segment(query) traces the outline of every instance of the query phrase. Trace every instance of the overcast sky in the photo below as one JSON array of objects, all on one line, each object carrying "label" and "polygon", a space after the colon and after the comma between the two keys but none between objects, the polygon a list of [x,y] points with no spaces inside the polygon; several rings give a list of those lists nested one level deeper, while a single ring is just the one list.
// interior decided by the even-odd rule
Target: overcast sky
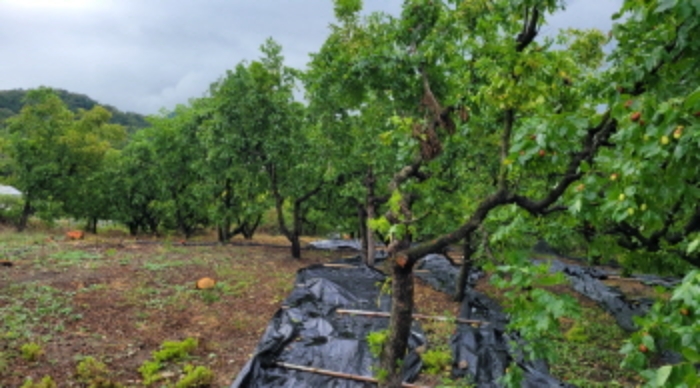
[{"label": "overcast sky", "polygon": [[[0,0],[0,90],[48,86],[88,95],[101,103],[112,105],[122,110],[148,114],[156,113],[161,108],[172,109],[177,103],[185,103],[189,98],[202,96],[209,85],[242,60],[251,60],[259,57],[259,46],[270,36],[282,44],[288,66],[303,68],[312,52],[320,48],[328,33],[328,25],[334,21],[332,0]],[[619,7],[623,0],[571,0],[566,12],[553,16],[544,31],[549,33],[565,27],[611,29],[610,17]],[[399,13],[402,0],[364,0],[365,9]]]}]

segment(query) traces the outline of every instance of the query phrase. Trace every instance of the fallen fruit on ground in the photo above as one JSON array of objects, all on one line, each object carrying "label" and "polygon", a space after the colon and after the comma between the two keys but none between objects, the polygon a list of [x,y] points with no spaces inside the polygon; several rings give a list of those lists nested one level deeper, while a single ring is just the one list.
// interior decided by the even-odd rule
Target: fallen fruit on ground
[{"label": "fallen fruit on ground", "polygon": [[213,278],[205,277],[200,279],[196,282],[196,288],[199,289],[210,289],[216,286],[216,282]]}]

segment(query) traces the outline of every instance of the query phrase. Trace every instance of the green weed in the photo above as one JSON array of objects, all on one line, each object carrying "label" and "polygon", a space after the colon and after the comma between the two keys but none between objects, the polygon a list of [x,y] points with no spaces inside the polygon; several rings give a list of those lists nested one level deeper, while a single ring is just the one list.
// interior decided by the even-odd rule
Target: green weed
[{"label": "green weed", "polygon": [[152,360],[147,361],[138,369],[142,376],[144,385],[148,386],[162,379],[160,372],[167,362],[182,360],[188,356],[190,352],[194,350],[198,345],[198,341],[193,338],[188,338],[180,342],[172,341],[164,341],[160,349],[152,353]]},{"label": "green weed", "polygon": [[33,342],[28,343],[24,344],[20,347],[20,352],[23,359],[27,361],[32,362],[37,361],[44,353],[42,346]]},{"label": "green weed", "polygon": [[29,377],[21,387],[22,388],[57,388],[56,384],[50,376],[45,376],[40,382],[34,383],[32,379]]},{"label": "green weed", "polygon": [[423,362],[426,373],[430,375],[438,375],[446,371],[449,371],[452,359],[450,347],[445,349],[435,349],[429,350],[420,355]]},{"label": "green weed", "polygon": [[389,330],[387,329],[378,331],[371,332],[366,336],[367,340],[371,354],[376,358],[380,356],[384,345],[388,339]]},{"label": "green weed", "polygon": [[209,387],[213,383],[214,375],[210,368],[199,366],[188,365],[183,368],[185,376],[175,384],[175,388],[188,388]]}]

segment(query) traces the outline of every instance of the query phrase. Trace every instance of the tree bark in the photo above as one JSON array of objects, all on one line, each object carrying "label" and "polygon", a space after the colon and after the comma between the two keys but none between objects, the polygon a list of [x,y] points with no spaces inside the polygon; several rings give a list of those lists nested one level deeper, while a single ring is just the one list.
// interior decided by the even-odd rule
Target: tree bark
[{"label": "tree bark", "polygon": [[89,233],[96,234],[97,234],[97,227],[98,219],[95,217],[88,217],[85,228],[85,231]]},{"label": "tree bark", "polygon": [[359,228],[359,233],[361,241],[361,255],[363,262],[368,263],[368,231],[369,229],[367,223],[366,210],[364,205],[358,202],[356,205],[357,209],[358,224]]},{"label": "tree bark", "polygon": [[463,260],[458,278],[456,283],[456,287],[453,301],[460,302],[464,299],[465,291],[468,282],[469,274],[473,266],[473,255],[475,251],[472,241],[472,232],[465,237],[463,244]]},{"label": "tree bark", "polygon": [[25,230],[27,226],[29,217],[31,214],[32,209],[31,206],[31,202],[29,198],[27,198],[24,205],[20,219],[17,226],[17,232],[21,232]]},{"label": "tree bark", "polygon": [[414,302],[414,280],[411,266],[400,266],[398,261],[394,261],[392,268],[392,298],[391,315],[389,327],[389,338],[383,348],[380,367],[389,373],[386,381],[380,382],[379,386],[388,388],[401,387],[402,381],[401,367],[399,361],[404,359],[408,346],[408,340],[412,323],[412,317]]},{"label": "tree bark", "polygon": [[375,264],[375,241],[372,229],[369,225],[369,222],[376,216],[375,191],[376,180],[371,167],[368,171],[367,178],[365,182],[367,190],[366,203],[365,218],[366,242],[367,246],[366,253],[366,264],[373,267]]}]

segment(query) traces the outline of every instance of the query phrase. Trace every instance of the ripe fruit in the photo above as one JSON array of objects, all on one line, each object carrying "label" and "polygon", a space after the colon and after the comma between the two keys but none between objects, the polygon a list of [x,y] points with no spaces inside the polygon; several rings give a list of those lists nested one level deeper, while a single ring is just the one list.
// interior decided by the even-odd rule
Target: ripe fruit
[{"label": "ripe fruit", "polygon": [[624,201],[626,197],[624,193],[621,193],[619,196],[619,201]]},{"label": "ripe fruit", "polygon": [[546,155],[546,151],[544,150],[539,150],[538,154],[542,157]]},{"label": "ripe fruit", "polygon": [[649,350],[647,346],[643,344],[640,344],[638,348],[640,352],[645,353],[647,353]]},{"label": "ripe fruit", "polygon": [[663,136],[662,136],[661,140],[661,144],[666,145],[670,142],[670,140],[667,135],[666,137],[665,135]]},{"label": "ripe fruit", "polygon": [[633,112],[630,116],[631,121],[636,122],[641,118],[641,112],[640,112],[636,111],[638,112]]},{"label": "ripe fruit", "polygon": [[199,279],[196,283],[195,287],[198,289],[210,289],[216,286],[216,281],[213,279],[208,277],[204,277],[204,278]]},{"label": "ripe fruit", "polygon": [[632,100],[627,100],[624,105],[624,107],[629,109],[633,104],[635,102]]},{"label": "ripe fruit", "polygon": [[618,179],[619,175],[617,173],[613,173],[612,175],[611,173],[610,179],[614,181]]},{"label": "ripe fruit", "polygon": [[681,125],[680,125],[676,127],[673,133],[673,137],[676,139],[678,139],[681,137],[684,127]]},{"label": "ripe fruit", "polygon": [[680,314],[686,316],[690,315],[689,314],[689,310],[686,308],[681,308],[680,310]]},{"label": "ripe fruit", "polygon": [[647,209],[648,208],[646,203],[642,204],[640,207],[641,211],[646,211]]},{"label": "ripe fruit", "polygon": [[584,184],[580,184],[576,187],[576,191],[580,192],[584,190],[585,186]]}]

